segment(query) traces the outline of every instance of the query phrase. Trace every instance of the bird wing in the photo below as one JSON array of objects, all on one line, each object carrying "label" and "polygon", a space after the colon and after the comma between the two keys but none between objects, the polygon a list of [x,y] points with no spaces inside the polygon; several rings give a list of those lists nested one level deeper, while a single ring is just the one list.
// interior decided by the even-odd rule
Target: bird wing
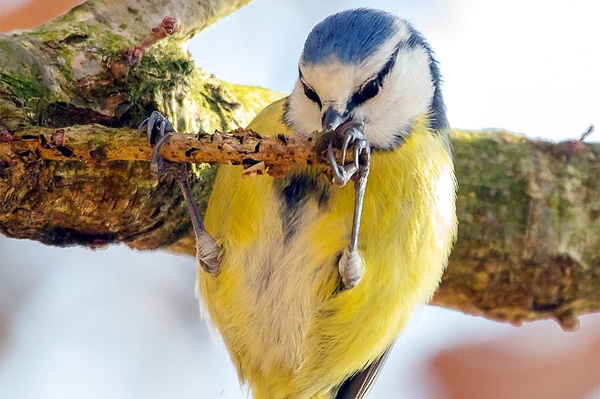
[{"label": "bird wing", "polygon": [[393,345],[390,345],[382,354],[363,370],[355,374],[343,382],[338,391],[334,399],[361,399],[365,398],[370,389],[381,370],[383,365],[388,357]]}]

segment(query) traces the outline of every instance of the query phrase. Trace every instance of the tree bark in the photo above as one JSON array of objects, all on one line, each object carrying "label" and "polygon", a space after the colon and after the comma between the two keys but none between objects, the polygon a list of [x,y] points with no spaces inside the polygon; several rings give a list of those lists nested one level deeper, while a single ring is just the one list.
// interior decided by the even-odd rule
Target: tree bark
[{"label": "tree bark", "polygon": [[[248,1],[158,1],[137,2],[90,1],[38,29],[0,36],[0,232],[10,237],[33,239],[47,244],[100,246],[122,241],[137,249],[164,249],[194,255],[194,241],[184,201],[172,181],[154,179],[148,171],[149,147],[133,128],[154,110],[161,110],[183,132],[230,131],[247,124],[255,113],[281,95],[266,90],[223,83],[195,68],[188,54],[181,50],[181,42]],[[600,311],[600,146],[576,141],[556,144],[528,139],[503,132],[454,132],[453,143],[460,188],[458,202],[459,236],[441,286],[433,300],[434,304],[515,324],[542,318],[554,318],[566,329],[577,328],[577,315]],[[201,162],[224,156],[224,161],[253,166],[252,172],[269,172],[280,176],[291,162],[320,164],[320,154],[309,142],[298,143],[235,133],[228,135],[174,138],[161,153],[172,160]],[[197,166],[193,178],[194,197],[204,212],[215,172],[214,166]],[[180,28],[156,39],[152,28],[164,29],[168,15],[179,18]],[[278,161],[272,154],[285,154]]]}]

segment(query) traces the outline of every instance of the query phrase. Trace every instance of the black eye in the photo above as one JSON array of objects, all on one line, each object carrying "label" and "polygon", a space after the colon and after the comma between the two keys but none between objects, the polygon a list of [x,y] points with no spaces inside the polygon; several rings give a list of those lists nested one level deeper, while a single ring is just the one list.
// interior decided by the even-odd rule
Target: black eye
[{"label": "black eye", "polygon": [[378,94],[380,87],[380,85],[377,79],[373,79],[375,80],[372,80],[363,87],[359,93],[363,100],[364,101],[365,101],[374,97]]},{"label": "black eye", "polygon": [[316,103],[321,107],[321,102],[319,97],[315,91],[306,85],[303,84],[304,89],[304,93],[307,98]]},{"label": "black eye", "polygon": [[354,93],[350,101],[353,106],[358,106],[362,104],[366,101],[376,96],[380,89],[381,85],[381,81],[379,78],[375,78],[367,83],[358,91]]}]

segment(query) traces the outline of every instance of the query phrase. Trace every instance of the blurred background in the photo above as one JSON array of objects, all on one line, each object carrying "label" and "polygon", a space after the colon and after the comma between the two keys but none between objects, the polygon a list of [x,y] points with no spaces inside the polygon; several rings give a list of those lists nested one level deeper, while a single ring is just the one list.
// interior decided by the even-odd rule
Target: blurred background
[{"label": "blurred background", "polygon": [[[195,292],[195,260],[163,253],[140,253],[118,245],[98,252],[79,248],[61,249],[0,236],[0,398],[214,398],[237,399],[246,397],[222,345],[214,339],[200,317]],[[445,78],[444,94],[452,127],[474,130],[495,127],[552,140],[576,138],[593,122],[600,128],[599,24],[600,4],[597,0],[502,0],[349,1],[345,0],[256,0],[195,37],[188,45],[198,66],[224,80],[289,92],[297,75],[296,63],[305,38],[313,25],[335,11],[360,6],[381,8],[410,19],[434,47]],[[551,320],[515,327],[427,305],[413,317],[397,344],[370,397],[374,398],[541,399],[600,398],[600,314],[581,317],[581,329],[566,334]],[[71,0],[0,0],[0,31],[29,28],[46,22],[79,2]],[[598,132],[590,138],[598,142]]]}]

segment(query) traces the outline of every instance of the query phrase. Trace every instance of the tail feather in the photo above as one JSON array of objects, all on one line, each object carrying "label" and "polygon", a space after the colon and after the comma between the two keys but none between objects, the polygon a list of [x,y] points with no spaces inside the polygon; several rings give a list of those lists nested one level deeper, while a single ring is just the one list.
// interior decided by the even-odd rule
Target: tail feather
[{"label": "tail feather", "polygon": [[364,399],[370,390],[375,380],[381,371],[382,367],[390,353],[393,345],[390,345],[384,352],[384,353],[363,370],[355,374],[341,384],[334,399]]}]

